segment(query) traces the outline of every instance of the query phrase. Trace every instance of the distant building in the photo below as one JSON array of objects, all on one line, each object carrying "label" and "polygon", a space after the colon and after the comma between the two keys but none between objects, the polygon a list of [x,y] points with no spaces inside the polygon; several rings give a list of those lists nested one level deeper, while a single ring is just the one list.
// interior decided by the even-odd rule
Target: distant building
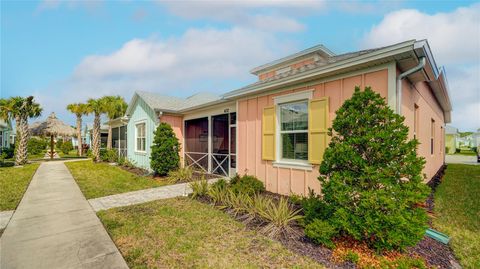
[{"label": "distant building", "polygon": [[12,135],[13,133],[13,129],[11,125],[2,120],[0,120],[0,148],[9,148],[12,143],[13,145],[13,139]]},{"label": "distant building", "polygon": [[452,126],[446,125],[445,128],[445,140],[446,154],[454,154],[456,150],[457,147],[459,146],[458,143],[459,134],[458,129]]},{"label": "distant building", "polygon": [[[85,144],[89,145],[89,148],[92,148],[93,140],[93,124],[89,123],[90,124],[86,124],[86,126],[82,135],[82,139],[84,139],[83,144]],[[101,124],[100,129],[100,134],[101,144],[100,148],[106,148],[107,145],[108,133],[109,126],[105,124]]]}]

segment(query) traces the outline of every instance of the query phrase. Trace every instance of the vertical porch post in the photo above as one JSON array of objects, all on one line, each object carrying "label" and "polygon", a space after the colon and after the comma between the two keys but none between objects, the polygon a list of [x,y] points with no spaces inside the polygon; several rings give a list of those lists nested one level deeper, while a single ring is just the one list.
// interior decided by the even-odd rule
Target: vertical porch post
[{"label": "vertical porch post", "polygon": [[212,151],[212,141],[213,143],[212,134],[213,136],[212,127],[212,117],[210,116],[208,116],[208,157],[207,155],[208,161],[208,173],[211,173],[212,171],[212,156],[213,158]]}]

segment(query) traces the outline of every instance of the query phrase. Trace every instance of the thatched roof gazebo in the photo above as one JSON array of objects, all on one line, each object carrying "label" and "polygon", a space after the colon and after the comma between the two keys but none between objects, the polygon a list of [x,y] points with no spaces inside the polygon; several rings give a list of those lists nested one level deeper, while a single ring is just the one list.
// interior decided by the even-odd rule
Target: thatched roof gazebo
[{"label": "thatched roof gazebo", "polygon": [[53,111],[46,120],[42,122],[37,122],[33,123],[30,127],[30,134],[38,136],[50,136],[51,140],[50,151],[50,158],[53,159],[54,153],[54,137],[59,136],[73,136],[75,133],[75,129],[65,123],[57,118]]}]

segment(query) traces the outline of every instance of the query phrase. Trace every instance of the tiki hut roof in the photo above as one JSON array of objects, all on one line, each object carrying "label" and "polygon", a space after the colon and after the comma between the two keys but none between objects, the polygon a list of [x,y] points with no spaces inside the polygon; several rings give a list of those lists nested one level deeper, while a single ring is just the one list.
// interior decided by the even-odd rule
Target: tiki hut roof
[{"label": "tiki hut roof", "polygon": [[63,122],[57,118],[53,111],[46,120],[42,122],[36,122],[32,124],[29,129],[32,135],[43,136],[73,136],[75,133],[75,129],[68,125]]}]

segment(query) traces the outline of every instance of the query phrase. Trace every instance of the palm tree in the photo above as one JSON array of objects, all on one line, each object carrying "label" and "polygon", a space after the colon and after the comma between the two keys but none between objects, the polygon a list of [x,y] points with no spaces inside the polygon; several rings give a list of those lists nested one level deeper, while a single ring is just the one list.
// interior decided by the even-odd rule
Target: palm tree
[{"label": "palm tree", "polygon": [[[106,104],[106,113],[109,120],[112,120],[116,118],[120,117],[124,115],[128,106],[123,97],[119,96],[105,96],[103,98]],[[112,147],[112,129],[110,124],[109,126],[107,144],[107,149],[111,149]]]},{"label": "palm tree", "polygon": [[27,163],[27,151],[29,135],[28,119],[31,118],[37,117],[41,115],[42,109],[39,104],[34,102],[34,96],[30,96],[25,98],[21,97],[12,97],[8,99],[1,99],[0,104],[0,117],[6,121],[10,123],[12,119],[15,119],[17,131],[17,144],[15,160],[15,165],[22,165]]},{"label": "palm tree", "polygon": [[86,104],[80,103],[74,103],[67,105],[67,110],[76,115],[76,129],[77,133],[78,149],[78,156],[82,156],[82,137],[81,133],[82,123],[82,116],[88,114],[89,112],[88,107]]},{"label": "palm tree", "polygon": [[100,98],[98,99],[89,99],[87,102],[87,106],[89,113],[94,113],[93,136],[93,147],[92,152],[93,150],[94,161],[96,162],[100,161],[100,142],[101,144],[100,135],[100,118],[102,114],[107,112],[107,100],[104,98]]}]

